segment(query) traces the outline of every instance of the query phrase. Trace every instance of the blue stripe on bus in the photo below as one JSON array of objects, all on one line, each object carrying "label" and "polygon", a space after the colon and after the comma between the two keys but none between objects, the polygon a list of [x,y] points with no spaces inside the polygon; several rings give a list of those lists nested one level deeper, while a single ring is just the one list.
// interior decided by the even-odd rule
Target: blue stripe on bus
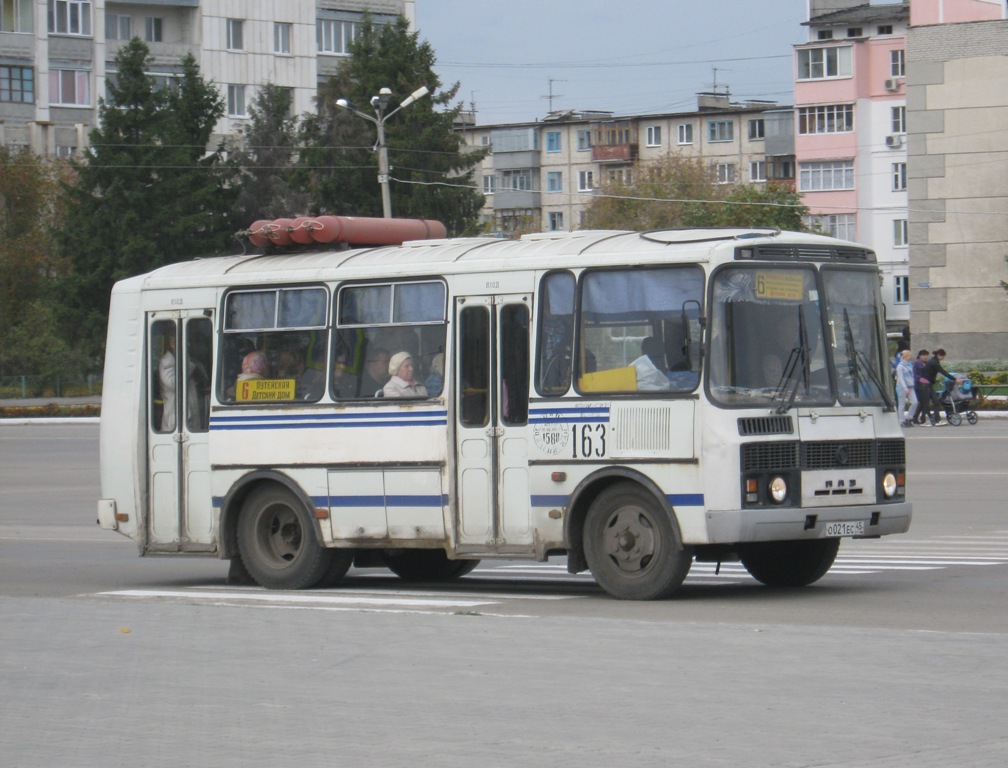
[{"label": "blue stripe on bus", "polygon": [[351,421],[357,419],[364,419],[376,421],[409,418],[415,418],[436,417],[447,418],[447,409],[417,411],[410,413],[398,411],[379,412],[319,413],[285,414],[279,413],[248,415],[239,414],[229,415],[216,415],[211,417],[211,424],[236,423],[260,421],[266,420],[275,422],[312,420],[319,421]]},{"label": "blue stripe on bus", "polygon": [[552,423],[609,422],[610,410],[608,406],[576,406],[572,407],[552,406],[547,408],[530,408],[528,420],[530,424]]},{"label": "blue stripe on bus", "polygon": [[447,411],[435,411],[412,414],[395,413],[381,414],[274,416],[269,415],[232,417],[217,417],[210,420],[210,428],[215,431],[339,428],[447,426]]},{"label": "blue stripe on bus", "polygon": [[[534,507],[562,507],[566,505],[569,497],[565,495],[531,495],[531,505]],[[704,506],[704,498],[703,494],[670,494],[665,497],[669,503],[674,506]]]},{"label": "blue stripe on bus", "polygon": [[447,496],[441,495],[429,494],[425,495],[347,495],[322,497],[322,504],[335,508],[360,507],[440,507],[447,505]]}]

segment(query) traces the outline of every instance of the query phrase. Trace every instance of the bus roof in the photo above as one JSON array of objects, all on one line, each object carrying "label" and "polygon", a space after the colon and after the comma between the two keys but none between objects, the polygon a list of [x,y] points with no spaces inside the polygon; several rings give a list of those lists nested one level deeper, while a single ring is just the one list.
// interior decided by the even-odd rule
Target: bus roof
[{"label": "bus roof", "polygon": [[122,281],[121,289],[132,290],[168,288],[179,286],[247,284],[276,279],[279,273],[287,280],[308,282],[324,280],[372,278],[553,268],[604,266],[614,264],[646,264],[653,261],[695,263],[709,260],[714,247],[732,242],[754,246],[785,241],[793,245],[849,246],[855,245],[820,235],[764,229],[691,229],[642,232],[606,230],[532,234],[513,240],[485,237],[411,241],[401,245],[339,250],[274,250],[270,252],[204,258],[170,264],[144,275]]}]

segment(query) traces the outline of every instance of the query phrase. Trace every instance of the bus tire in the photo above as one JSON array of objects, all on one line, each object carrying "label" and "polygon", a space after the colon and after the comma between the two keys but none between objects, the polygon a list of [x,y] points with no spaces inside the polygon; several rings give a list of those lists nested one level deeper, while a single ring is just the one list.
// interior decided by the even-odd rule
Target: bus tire
[{"label": "bus tire", "polygon": [[355,555],[353,550],[339,549],[332,549],[332,560],[328,569],[314,586],[324,588],[336,586],[343,578],[353,563]]},{"label": "bus tire", "polygon": [[335,550],[324,548],[317,543],[313,530],[313,521],[302,503],[289,491],[277,485],[255,491],[244,504],[238,524],[238,546],[243,563],[258,584],[269,589],[304,589],[315,585],[326,575],[335,556]]},{"label": "bus tire", "polygon": [[471,572],[478,565],[479,560],[450,560],[443,550],[417,550],[409,549],[383,553],[383,560],[386,566],[401,579],[408,581],[428,581],[441,582],[454,580]]},{"label": "bus tire", "polygon": [[587,563],[596,581],[608,594],[619,599],[648,600],[667,597],[681,585],[689,571],[693,555],[692,548],[683,548],[676,528],[666,510],[660,506],[649,492],[635,483],[619,483],[603,490],[588,511],[584,526],[583,543]]},{"label": "bus tire", "polygon": [[754,543],[739,548],[739,558],[749,574],[766,586],[784,588],[807,586],[822,578],[830,569],[837,555],[840,542],[838,538]]}]

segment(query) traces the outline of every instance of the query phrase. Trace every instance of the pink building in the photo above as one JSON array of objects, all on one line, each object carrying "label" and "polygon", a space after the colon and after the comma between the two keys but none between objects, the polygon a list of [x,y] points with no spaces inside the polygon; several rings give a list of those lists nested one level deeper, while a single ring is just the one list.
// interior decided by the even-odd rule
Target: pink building
[{"label": "pink building", "polygon": [[909,322],[909,280],[905,77],[906,73],[905,40],[910,14],[908,2],[869,4],[859,0],[809,0],[808,42],[795,47],[795,147],[798,189],[811,212],[810,223],[828,234],[864,243],[875,250],[883,276],[883,294],[891,327],[898,328]]}]

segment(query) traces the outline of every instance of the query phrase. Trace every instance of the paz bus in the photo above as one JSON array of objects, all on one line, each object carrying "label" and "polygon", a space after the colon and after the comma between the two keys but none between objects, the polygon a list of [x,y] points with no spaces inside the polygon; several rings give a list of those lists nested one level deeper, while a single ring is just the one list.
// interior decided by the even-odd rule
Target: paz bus
[{"label": "paz bus", "polygon": [[[247,233],[263,250],[173,264],[115,284],[111,300],[102,403],[100,525],[136,540],[141,555],[200,555],[237,561],[260,586],[279,590],[334,585],[353,567],[385,567],[407,581],[446,581],[466,575],[481,559],[545,559],[563,554],[571,574],[588,570],[603,590],[620,599],[661,599],[681,586],[693,562],[737,561],[766,586],[807,586],[828,573],[843,538],[871,538],[908,531],[912,514],[905,487],[905,444],[891,395],[879,274],[874,253],[861,245],[817,235],[762,229],[571,232],[527,235],[518,240],[446,238],[434,223],[326,217],[258,223]],[[385,383],[408,358],[410,379],[428,383],[409,397],[388,397]],[[280,243],[320,239],[322,243],[296,250]]]}]

